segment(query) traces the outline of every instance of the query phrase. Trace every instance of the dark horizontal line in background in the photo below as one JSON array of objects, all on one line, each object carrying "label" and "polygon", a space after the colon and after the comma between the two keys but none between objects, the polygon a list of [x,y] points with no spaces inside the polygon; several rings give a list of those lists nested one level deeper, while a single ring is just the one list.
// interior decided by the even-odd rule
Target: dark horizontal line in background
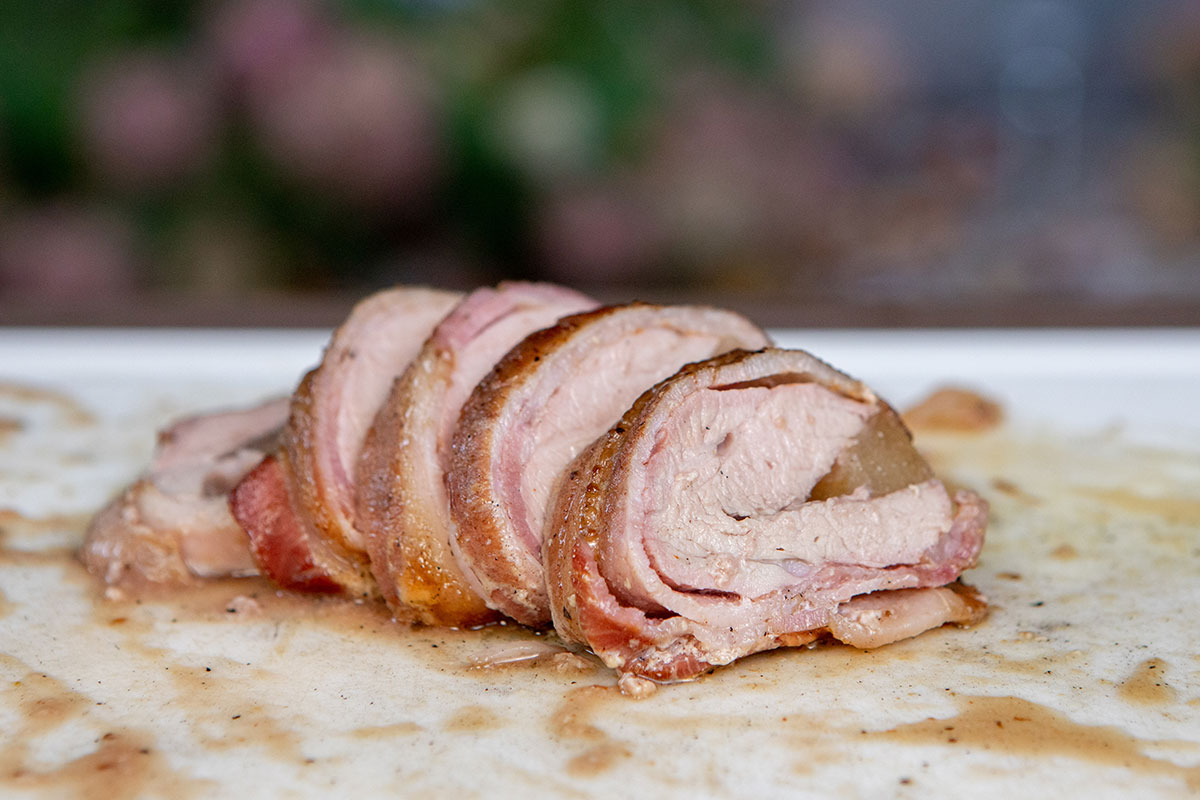
[{"label": "dark horizontal line in background", "polygon": [[[590,293],[603,302],[623,302],[633,299],[665,303],[693,303],[715,305],[739,311],[764,327],[780,328],[1051,327],[1091,327],[1200,326],[1200,301],[1161,299],[1108,302],[1070,297],[1035,296],[988,301],[971,300],[940,303],[878,303],[860,304],[792,299],[783,296],[733,292],[691,292],[676,290],[639,290],[595,289]],[[105,299],[77,300],[0,296],[0,326],[245,327],[334,327],[364,293],[247,293],[236,295],[203,295],[161,292],[146,292]]]}]

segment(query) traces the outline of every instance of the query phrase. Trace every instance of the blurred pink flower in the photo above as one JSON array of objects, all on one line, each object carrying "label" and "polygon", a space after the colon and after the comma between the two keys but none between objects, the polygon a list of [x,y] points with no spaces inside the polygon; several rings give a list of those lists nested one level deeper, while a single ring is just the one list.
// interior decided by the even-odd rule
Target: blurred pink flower
[{"label": "blurred pink flower", "polygon": [[398,41],[350,39],[327,51],[321,59],[300,66],[268,96],[254,98],[251,113],[267,155],[302,181],[360,208],[409,208],[425,206],[441,169],[437,117],[426,75],[402,54]]},{"label": "blurred pink flower", "polygon": [[549,198],[536,225],[538,246],[549,277],[569,283],[615,283],[632,280],[652,280],[654,276],[648,273],[660,265],[664,252],[662,231],[630,186],[604,185],[572,188]]},{"label": "blurred pink flower", "polygon": [[333,27],[323,8],[308,0],[229,0],[217,7],[207,24],[207,35],[220,70],[235,90],[252,98],[267,98],[289,80],[295,71],[320,58],[333,37]]},{"label": "blurred pink flower", "polygon": [[104,177],[118,185],[137,188],[160,186],[191,173],[203,165],[212,152],[218,125],[212,94],[202,77],[186,63],[161,54],[143,52],[125,55],[91,72],[82,85],[81,108],[84,146],[93,164]]},{"label": "blurred pink flower", "polygon": [[0,222],[0,287],[24,294],[70,299],[109,296],[131,289],[135,282],[135,261],[132,231],[123,219],[107,211],[64,204],[18,210]]}]

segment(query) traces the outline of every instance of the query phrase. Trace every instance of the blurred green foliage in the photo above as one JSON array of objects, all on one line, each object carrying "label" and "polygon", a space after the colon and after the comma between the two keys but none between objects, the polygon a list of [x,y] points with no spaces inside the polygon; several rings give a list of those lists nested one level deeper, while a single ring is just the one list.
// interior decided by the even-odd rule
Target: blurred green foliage
[{"label": "blurred green foliage", "polygon": [[127,52],[183,53],[190,68],[210,69],[211,25],[222,4],[153,0],[99,0],[84,4],[63,0],[10,0],[0,5],[0,135],[6,202],[31,202],[54,197],[94,197],[135,221],[146,254],[140,278],[151,283],[187,283],[189,276],[173,274],[167,252],[184,221],[206,212],[232,210],[262,238],[271,264],[262,266],[265,279],[304,285],[337,285],[377,279],[370,270],[395,251],[449,238],[451,247],[470,265],[468,279],[538,273],[528,234],[535,187],[526,171],[496,143],[498,103],[509,85],[530,71],[549,64],[581,83],[598,113],[598,135],[589,169],[601,174],[620,161],[635,158],[667,83],[684,65],[713,64],[761,77],[769,72],[770,52],[762,15],[749,6],[698,0],[679,0],[651,5],[625,0],[599,4],[569,0],[542,0],[532,3],[410,3],[368,0],[301,9],[348,37],[382,37],[400,52],[416,57],[434,83],[445,172],[430,192],[434,198],[417,216],[362,209],[295,181],[269,155],[239,99],[223,96],[213,111],[221,117],[219,145],[202,170],[165,185],[129,189],[112,185],[90,168],[79,107],[90,70]]},{"label": "blurred green foliage", "polygon": [[1200,234],[1200,17],[1185,0],[1156,0],[1154,16],[1091,11],[1077,3],[970,4],[941,10],[919,2],[784,2],[516,0],[93,0],[6,0],[0,4],[0,289],[81,295],[163,285],[223,291],[266,286],[358,288],[395,281],[465,286],[506,277],[545,278],[580,284],[660,284],[747,288],[790,295],[889,299],[1031,291],[1200,292],[1194,261]]}]

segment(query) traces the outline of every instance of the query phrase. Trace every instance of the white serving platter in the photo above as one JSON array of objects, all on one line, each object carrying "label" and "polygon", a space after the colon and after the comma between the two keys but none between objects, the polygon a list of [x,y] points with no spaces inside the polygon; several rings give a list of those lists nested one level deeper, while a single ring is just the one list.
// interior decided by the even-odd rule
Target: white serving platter
[{"label": "white serving platter", "polygon": [[515,627],[471,631],[403,630],[375,608],[281,597],[260,581],[222,582],[184,596],[110,599],[71,557],[89,514],[142,469],[156,430],[172,416],[289,392],[304,369],[317,362],[327,331],[0,329],[0,675],[0,797],[656,796],[771,797],[1188,797],[1200,792],[1200,458],[1200,330],[777,331],[780,344],[804,348],[867,382],[901,409],[942,383],[970,386],[1003,402],[1009,422],[999,430],[973,435],[922,434],[916,440],[944,475],[979,489],[994,505],[982,563],[965,577],[993,601],[991,618],[971,630],[946,628],[869,653],[836,645],[759,655],[635,702],[615,692],[613,675],[592,660],[547,656],[506,666],[475,667],[514,652],[548,650],[545,640]]}]

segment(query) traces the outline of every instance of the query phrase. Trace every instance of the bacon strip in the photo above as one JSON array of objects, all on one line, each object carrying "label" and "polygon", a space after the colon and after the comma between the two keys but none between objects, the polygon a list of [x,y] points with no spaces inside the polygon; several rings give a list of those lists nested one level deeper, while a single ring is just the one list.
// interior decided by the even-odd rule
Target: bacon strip
[{"label": "bacon strip", "polygon": [[[983,541],[987,505],[972,492],[959,492],[953,499],[916,453],[895,413],[864,386],[801,351],[766,350],[758,353],[733,353],[691,366],[642,395],[626,415],[571,465],[558,496],[545,555],[554,626],[562,638],[583,643],[620,672],[662,681],[684,679],[747,654],[851,629],[832,616],[856,597],[897,589],[922,589],[947,585],[974,563]],[[848,641],[882,644],[888,630],[910,636],[923,625],[892,625],[869,636],[847,633]],[[921,613],[926,624],[940,624],[953,616]]]},{"label": "bacon strip", "polygon": [[768,345],[766,333],[733,312],[701,307],[667,307],[636,303],[605,308],[565,318],[551,328],[532,334],[511,350],[477,386],[464,407],[454,438],[447,484],[456,533],[451,542],[460,566],[480,584],[486,604],[530,626],[548,626],[551,620],[542,561],[543,525],[556,481],[569,462],[619,418],[646,388],[675,373],[682,366],[738,347],[755,349]]},{"label": "bacon strip", "polygon": [[342,592],[369,598],[378,595],[355,514],[355,470],[367,428],[397,376],[404,372],[436,324],[458,300],[458,294],[430,289],[398,288],[378,292],[360,302],[332,337],[319,366],[305,376],[292,397],[289,416],[278,452],[237,486],[231,496],[232,513],[251,538],[253,554],[262,572],[284,587],[302,591]]}]

